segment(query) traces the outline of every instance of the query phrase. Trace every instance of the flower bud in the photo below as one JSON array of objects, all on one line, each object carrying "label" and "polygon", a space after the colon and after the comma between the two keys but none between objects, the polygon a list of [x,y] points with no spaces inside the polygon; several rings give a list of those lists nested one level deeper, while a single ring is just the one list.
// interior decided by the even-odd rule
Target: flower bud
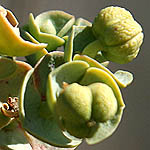
[{"label": "flower bud", "polygon": [[90,129],[87,124],[83,123],[85,124],[79,124],[78,122],[74,123],[71,121],[69,121],[63,120],[63,124],[64,126],[70,134],[78,138],[83,138],[92,136],[90,134]]}]

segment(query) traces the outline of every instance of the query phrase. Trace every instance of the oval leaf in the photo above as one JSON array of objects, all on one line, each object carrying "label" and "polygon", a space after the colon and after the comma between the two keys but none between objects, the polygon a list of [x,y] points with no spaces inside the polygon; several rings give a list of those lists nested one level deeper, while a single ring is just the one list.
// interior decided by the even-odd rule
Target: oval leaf
[{"label": "oval leaf", "polygon": [[125,87],[130,84],[133,80],[133,75],[129,72],[121,70],[119,70],[113,74],[115,75],[113,76],[117,76],[116,77]]},{"label": "oval leaf", "polygon": [[42,101],[41,97],[34,84],[33,76],[32,75],[34,70],[30,70],[32,71],[29,71],[25,78],[23,85],[21,89],[20,104],[20,116],[23,127],[26,130],[31,134],[42,141],[55,146],[62,147],[72,147],[76,146],[81,143],[81,140],[73,140],[63,134],[57,123],[53,117],[47,106],[47,103]]},{"label": "oval leaf", "polygon": [[[107,68],[95,60],[85,55],[80,55],[76,54],[73,59],[74,60],[81,60],[86,62],[92,67],[100,68],[101,69],[105,71],[110,75],[111,75],[112,78],[116,81],[119,86],[119,87],[124,88],[132,82],[133,78],[132,74],[124,71],[119,72],[121,73],[117,72],[119,73],[115,75],[116,74],[114,74]],[[122,76],[122,77],[120,76],[121,74]]]},{"label": "oval leaf", "polygon": [[69,62],[62,65],[50,73],[48,78],[47,91],[47,97],[49,106],[52,112],[54,112],[54,106],[57,100],[57,97],[59,93],[63,88],[63,83],[67,83],[67,84],[75,82],[78,82],[82,76],[83,76],[86,71],[86,70],[89,66],[86,62],[80,61],[72,61],[74,62]]},{"label": "oval leaf", "polygon": [[[41,50],[47,46],[46,44],[36,44],[23,40],[20,36],[19,28],[17,28],[18,23],[14,21],[16,21],[16,19],[12,13],[13,12],[11,12],[7,10],[2,7],[0,7],[0,53],[1,55],[16,56],[26,56],[32,54]],[[8,41],[9,38],[9,43]],[[4,12],[6,13],[3,13]]]},{"label": "oval leaf", "polygon": [[[26,74],[32,67],[28,64],[24,62],[19,61],[15,61],[5,58],[0,58],[0,63],[2,67],[0,70],[5,72],[0,72],[2,78],[0,78],[0,101],[2,102],[6,102],[9,96],[10,97],[17,97],[19,96],[21,85],[22,87],[23,80]],[[9,70],[5,70],[7,69],[3,68],[4,66],[8,69],[9,67],[13,67]]]}]

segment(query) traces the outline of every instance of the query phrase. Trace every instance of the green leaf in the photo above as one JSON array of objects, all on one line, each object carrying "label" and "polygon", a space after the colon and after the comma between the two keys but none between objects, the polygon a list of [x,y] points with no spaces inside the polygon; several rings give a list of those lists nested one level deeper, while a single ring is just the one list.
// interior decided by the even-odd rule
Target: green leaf
[{"label": "green leaf", "polygon": [[66,33],[70,30],[73,25],[75,21],[75,18],[74,17],[68,21],[65,25],[59,32],[57,35],[57,36],[62,37],[65,35],[66,35]]},{"label": "green leaf", "polygon": [[13,60],[3,57],[1,57],[0,60],[0,80],[9,76],[15,72],[17,67],[15,62]]},{"label": "green leaf", "polygon": [[41,96],[34,84],[35,83],[33,73],[34,70],[30,70],[32,71],[29,71],[25,78],[23,85],[21,89],[20,104],[20,116],[23,128],[29,132],[31,134],[42,141],[55,146],[62,147],[72,147],[76,146],[81,143],[81,140],[78,139],[74,140],[71,138],[63,134],[62,130],[59,127],[56,121],[50,111],[48,107],[47,108],[47,103],[41,99]]},{"label": "green leaf", "polygon": [[0,149],[1,147],[10,148],[12,150],[12,149],[14,150],[18,149],[16,148],[20,146],[18,145],[21,145],[23,150],[24,146],[27,148],[26,146],[28,145],[29,149],[30,147],[26,138],[24,135],[24,132],[16,121],[17,120],[13,120],[9,125],[0,130]]},{"label": "green leaf", "polygon": [[29,20],[29,29],[31,34],[40,42],[48,43],[47,50],[50,51],[54,50],[58,47],[64,45],[65,41],[62,37],[66,35],[69,30],[70,30],[75,21],[74,16],[73,16],[62,11],[47,11],[49,12],[45,12],[39,15],[34,19],[33,15],[31,14],[30,13]]},{"label": "green leaf", "polygon": [[109,121],[103,123],[99,123],[97,124],[97,128],[96,132],[94,132],[93,136],[90,138],[86,138],[86,142],[91,145],[94,144],[96,144],[102,141],[112,135],[113,132],[115,131],[119,124],[121,120],[121,118],[123,111],[121,107],[118,111],[118,112],[114,119],[110,120],[107,120]]},{"label": "green leaf", "polygon": [[68,62],[66,61],[71,61],[72,59],[73,54],[76,53],[81,53],[86,45],[87,45],[94,40],[95,40],[94,36],[92,34],[91,27],[87,26],[75,26],[75,24],[72,28],[70,35],[69,34],[68,39],[65,45],[65,61]]},{"label": "green leaf", "polygon": [[19,96],[21,85],[22,87],[23,80],[26,74],[31,68],[31,66],[24,62],[11,60],[7,58],[0,58],[0,101],[2,102],[6,102],[9,96],[10,97],[17,97]]},{"label": "green leaf", "polygon": [[[43,28],[45,29],[46,27],[46,30],[42,30],[42,32],[49,33],[50,33],[54,34],[55,31],[55,36],[56,35],[61,37],[63,36],[69,31],[73,24],[74,24],[75,20],[74,16],[71,15],[63,11],[53,10],[55,11],[49,11],[42,13],[35,18],[35,22],[37,26],[38,26],[40,30]],[[52,28],[55,28],[51,31],[53,32],[50,32]]]},{"label": "green leaf", "polygon": [[[41,49],[41,50],[30,55],[26,56],[26,58],[28,62],[29,63],[33,66],[37,65],[36,64],[39,60],[39,59],[48,53],[46,49],[45,48]],[[24,26],[20,29],[21,37],[24,39],[33,43],[39,44],[39,42],[29,34],[29,25],[26,25]]]},{"label": "green leaf", "polygon": [[57,95],[58,97],[59,93],[63,88],[63,83],[65,83],[69,84],[74,82],[78,82],[80,79],[84,74],[86,70],[89,66],[86,62],[80,61],[72,61],[74,62],[69,62],[64,64],[57,68],[49,74],[48,78],[47,91],[47,97],[49,106],[52,112],[54,112],[54,106],[57,100]]},{"label": "green leaf", "polygon": [[106,84],[110,87],[111,87],[118,101],[118,105],[121,107],[124,107],[124,104],[120,90],[116,82],[115,81],[108,73],[101,69],[95,67],[92,67],[88,68],[86,72],[80,82],[81,85],[87,85],[97,82],[101,82]]},{"label": "green leaf", "polygon": [[35,67],[33,74],[33,78],[35,85],[35,86],[39,92],[41,96],[41,99],[44,100],[46,99],[46,86],[48,75],[50,72],[59,66],[64,63],[64,53],[60,51],[53,51],[55,52],[51,52],[45,55],[38,63]]},{"label": "green leaf", "polygon": [[116,77],[125,87],[130,84],[133,80],[133,75],[129,72],[121,70],[119,70],[113,74],[115,75],[113,76],[117,76]]},{"label": "green leaf", "polygon": [[[0,12],[0,53],[1,55],[16,56],[26,56],[34,53],[39,51],[47,46],[46,44],[36,44],[23,40],[20,36],[19,28],[17,27],[18,25],[18,23],[15,17],[11,11],[7,10],[2,7],[0,7],[1,11]],[[9,38],[9,43],[8,41]]]},{"label": "green leaf", "polygon": [[80,55],[76,54],[73,59],[74,60],[81,60],[87,62],[90,66],[91,67],[95,67],[101,69],[105,71],[116,81],[119,86],[119,87],[124,88],[130,84],[132,82],[133,78],[132,74],[128,72],[124,71],[119,71],[117,74],[117,72],[114,74],[107,68],[95,60],[85,55]]},{"label": "green leaf", "polygon": [[72,30],[69,37],[68,37],[65,45],[64,54],[64,58],[65,62],[69,62],[72,61],[73,50],[73,46],[74,34],[74,25],[72,29]]},{"label": "green leaf", "polygon": [[75,25],[78,26],[92,26],[92,23],[82,18],[78,18],[75,22]]},{"label": "green leaf", "polygon": [[[34,137],[30,134],[26,132],[25,133],[28,138],[28,140],[33,149],[38,150],[65,150],[66,148],[55,147],[46,143],[42,141],[37,139],[37,138]],[[67,148],[67,150],[72,150],[75,148]]]},{"label": "green leaf", "polygon": [[63,39],[59,37],[54,34],[52,34],[41,32],[38,26],[35,22],[34,18],[32,14],[30,14],[29,19],[29,30],[32,36],[34,36],[34,37],[37,41],[46,43],[49,45],[45,48],[49,51],[50,51],[54,50],[58,47],[63,45],[65,43],[64,39]]}]

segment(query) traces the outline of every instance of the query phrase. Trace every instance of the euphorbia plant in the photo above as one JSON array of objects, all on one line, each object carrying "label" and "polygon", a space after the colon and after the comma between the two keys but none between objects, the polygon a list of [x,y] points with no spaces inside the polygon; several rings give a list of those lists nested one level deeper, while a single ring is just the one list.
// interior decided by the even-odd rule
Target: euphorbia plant
[{"label": "euphorbia plant", "polygon": [[[18,29],[18,23],[12,12],[2,7],[0,7],[0,100],[0,142],[1,148],[9,149],[9,147],[15,150],[18,148],[46,150],[64,148],[69,148],[74,149],[84,140],[89,144],[95,144],[107,138],[115,131],[119,124],[125,107],[120,88],[124,88],[131,83],[133,79],[133,75],[127,71],[119,70],[113,74],[107,67],[110,61],[121,64],[130,62],[136,57],[138,53],[143,40],[143,35],[141,26],[134,20],[130,12],[122,8],[113,6],[102,9],[92,23],[82,18],[75,19],[75,17],[62,11],[49,11],[41,14],[34,18],[33,14],[29,14],[29,23]],[[26,62],[16,59],[18,55],[25,57]],[[26,148],[28,143],[32,146]],[[57,49],[61,46],[61,50]]]}]

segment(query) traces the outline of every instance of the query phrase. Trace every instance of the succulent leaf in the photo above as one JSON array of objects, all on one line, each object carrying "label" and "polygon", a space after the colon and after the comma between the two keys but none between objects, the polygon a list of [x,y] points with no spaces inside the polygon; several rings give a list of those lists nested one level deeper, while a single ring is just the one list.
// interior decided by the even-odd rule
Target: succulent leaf
[{"label": "succulent leaf", "polygon": [[2,102],[6,102],[9,96],[10,97],[18,97],[20,92],[20,87],[22,86],[23,80],[26,74],[31,68],[31,66],[24,62],[19,61],[15,61],[7,58],[0,58],[0,90],[0,101]]},{"label": "succulent leaf", "polygon": [[67,39],[65,45],[64,54],[64,58],[65,62],[69,62],[72,61],[73,49],[73,43],[75,31],[74,30],[74,25],[71,31],[70,35]]},{"label": "succulent leaf", "polygon": [[1,79],[5,78],[9,76],[15,72],[17,67],[15,62],[13,60],[3,57],[1,57],[0,60],[0,79]]},{"label": "succulent leaf", "polygon": [[11,122],[11,118],[4,115],[2,111],[2,107],[4,106],[0,106],[0,130],[6,126]]},{"label": "succulent leaf", "polygon": [[[46,44],[36,44],[23,40],[20,36],[19,28],[17,27],[18,23],[15,17],[11,11],[7,10],[1,6],[0,7],[0,42],[0,53],[1,55],[16,56],[24,56],[29,55],[41,50],[47,46]],[[9,38],[9,43],[8,41]]]},{"label": "succulent leaf", "polygon": [[11,145],[20,144],[18,143],[22,144],[22,147],[25,143],[25,145],[29,143],[28,142],[25,136],[24,137],[24,132],[19,125],[16,120],[13,120],[9,125],[4,128],[0,130],[0,146],[4,145],[9,147],[10,146],[11,148]]},{"label": "succulent leaf", "polygon": [[[39,60],[39,59],[48,53],[46,49],[45,48],[41,49],[41,50],[30,55],[26,56],[26,58],[29,64],[31,64],[33,66],[37,65],[36,64]],[[29,41],[33,42],[31,43],[39,44],[39,42],[34,38],[32,38],[34,37],[30,35],[29,30],[29,25],[26,25],[24,26],[20,29],[21,37],[26,40]]]},{"label": "succulent leaf", "polygon": [[83,51],[84,47],[85,47],[90,43],[96,40],[95,39],[95,38],[93,34],[90,26],[78,26],[74,25],[72,28],[70,35],[69,35],[65,45],[65,59],[66,61],[70,61],[72,60],[72,56],[76,53],[81,53]]},{"label": "succulent leaf", "polygon": [[[62,35],[59,37],[63,37],[70,29],[74,23],[75,21],[74,16],[71,15],[62,11],[55,10],[53,11],[49,11],[42,13],[35,18],[35,22],[36,24],[40,29],[44,27],[44,28],[48,26],[47,30],[42,32],[48,33],[46,32],[54,34],[55,32],[55,35],[60,35],[58,34]],[[50,31],[52,27],[53,29],[53,31],[52,32],[48,31],[49,29]]]},{"label": "succulent leaf", "polygon": [[[36,138],[30,134],[26,132],[25,133],[28,138],[28,140],[32,148],[32,149],[41,150],[53,150],[51,149],[56,150],[65,150],[66,148],[61,148],[63,147],[59,148],[61,147],[56,147],[48,144]],[[67,148],[69,150],[73,150],[76,148]],[[19,148],[18,150],[20,150]]]},{"label": "succulent leaf", "polygon": [[[7,103],[8,98],[11,97],[19,97],[20,89],[24,78],[26,73],[31,69],[31,66],[23,62],[18,61],[14,61],[14,60],[2,57],[0,59],[0,104],[1,102],[0,111],[0,128],[2,128],[7,125],[11,122],[11,116],[16,114],[18,117],[17,113],[18,114],[17,112],[13,112],[6,110],[3,104]],[[5,113],[9,113],[10,115],[7,116]]]},{"label": "succulent leaf", "polygon": [[115,72],[114,75],[114,77],[115,75],[117,79],[122,83],[124,83],[122,84],[126,86],[129,85],[133,80],[133,74],[129,73],[131,72],[120,70],[119,70]]},{"label": "succulent leaf", "polygon": [[49,106],[51,111],[54,112],[54,108],[57,100],[57,97],[59,93],[63,88],[63,84],[66,83],[68,84],[79,81],[80,79],[84,74],[86,70],[89,66],[86,62],[80,61],[71,61],[73,62],[66,63],[57,68],[49,74],[47,88],[47,97]]},{"label": "succulent leaf", "polygon": [[77,139],[73,139],[63,134],[62,130],[59,127],[51,112],[50,111],[47,106],[47,103],[41,99],[41,96],[35,85],[34,76],[33,71],[35,70],[30,70],[27,74],[24,80],[24,82],[21,89],[20,102],[20,115],[21,121],[23,128],[29,132],[31,134],[42,141],[50,144],[55,146],[62,147],[72,147],[76,146],[81,143],[81,140]]},{"label": "succulent leaf", "polygon": [[55,52],[51,52],[47,54],[42,58],[41,58],[37,64],[34,69],[33,75],[33,79],[35,84],[35,86],[39,92],[41,96],[41,98],[44,102],[46,98],[46,86],[48,74],[53,70],[59,66],[64,63],[64,53],[60,51],[53,51]]},{"label": "succulent leaf", "polygon": [[58,47],[64,45],[65,42],[63,38],[61,37],[65,36],[70,29],[74,23],[75,20],[73,16],[62,11],[47,11],[49,12],[45,12],[39,15],[34,19],[33,15],[31,14],[30,13],[29,20],[29,29],[31,34],[40,42],[48,43],[47,50],[50,51],[54,50]]},{"label": "succulent leaf", "polygon": [[90,66],[91,67],[95,67],[103,70],[109,74],[117,83],[121,88],[124,88],[128,85],[133,81],[133,75],[130,73],[126,71],[121,71],[121,72],[119,71],[114,74],[107,68],[98,62],[91,58],[85,55],[82,55],[76,54],[73,59],[74,61],[77,60],[81,60],[87,62]]}]

